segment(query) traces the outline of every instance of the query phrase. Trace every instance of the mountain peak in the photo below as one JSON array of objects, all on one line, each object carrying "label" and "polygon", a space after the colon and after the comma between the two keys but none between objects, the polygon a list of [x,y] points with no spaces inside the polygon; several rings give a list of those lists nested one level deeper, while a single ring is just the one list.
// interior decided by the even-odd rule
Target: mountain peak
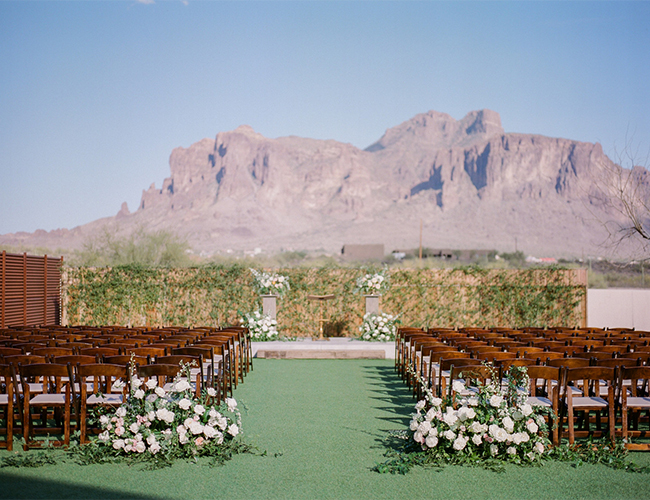
[{"label": "mountain peak", "polygon": [[368,147],[365,151],[372,152],[379,151],[396,145],[412,147],[416,146],[439,149],[461,146],[465,147],[504,133],[501,123],[500,115],[495,111],[484,109],[483,110],[473,111],[460,120],[456,120],[448,114],[432,110],[426,113],[419,114],[397,126],[387,130],[380,140]]}]

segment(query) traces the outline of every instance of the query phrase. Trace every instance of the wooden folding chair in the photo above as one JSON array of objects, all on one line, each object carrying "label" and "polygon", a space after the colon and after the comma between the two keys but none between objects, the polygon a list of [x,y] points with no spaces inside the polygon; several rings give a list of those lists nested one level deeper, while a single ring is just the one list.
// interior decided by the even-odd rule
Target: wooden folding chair
[{"label": "wooden folding chair", "polygon": [[552,431],[552,442],[555,447],[560,443],[559,420],[559,396],[562,373],[561,368],[537,365],[527,366],[527,374],[529,378],[528,398],[527,402],[532,406],[541,406],[549,408],[553,411],[554,417],[548,420],[548,426]]},{"label": "wooden folding chair", "polygon": [[[650,390],[649,386],[650,376],[650,366],[642,366],[628,367],[624,366],[620,368],[619,384],[622,418],[622,436],[626,448],[630,450],[642,451],[646,451],[650,450],[650,443],[646,443],[630,442],[632,437],[646,438],[650,437],[650,429],[643,430],[639,429],[640,416],[641,412],[650,413]],[[646,425],[648,425],[648,420],[646,417]]]},{"label": "wooden folding chair", "polygon": [[478,393],[478,383],[485,384],[494,377],[498,377],[497,371],[492,367],[483,364],[477,365],[457,365],[453,364],[450,366],[449,389],[449,396],[451,400],[456,393],[454,389],[454,382],[457,380],[464,380],[464,391],[460,395],[470,396]]},{"label": "wooden folding chair", "polygon": [[[168,390],[171,384],[179,373],[180,369],[178,365],[154,364],[149,364],[147,365],[138,366],[137,373],[139,377],[146,381],[153,378],[157,379],[158,386],[162,387]],[[187,382],[191,382],[191,380]]]},{"label": "wooden folding chair", "polygon": [[[38,363],[26,365],[20,363],[18,367],[20,374],[23,396],[23,435],[25,443],[23,447],[26,451],[31,447],[38,447],[44,444],[34,438],[36,434],[62,433],[64,439],[51,442],[54,446],[69,445],[70,435],[71,407],[71,384],[62,381],[70,376],[66,365],[61,365],[49,363]],[[40,411],[41,426],[35,426],[32,410]],[[41,390],[34,395],[31,389],[32,384],[41,384]],[[47,424],[50,420],[54,423],[53,427]]]},{"label": "wooden folding chair", "polygon": [[[75,380],[75,386],[80,388],[78,417],[80,433],[80,441],[83,445],[87,440],[88,429],[87,424],[87,412],[89,407],[96,407],[100,406],[118,408],[125,400],[128,393],[129,379],[129,371],[127,366],[101,363],[68,365],[70,378]],[[124,385],[120,391],[115,392],[114,385],[119,379]],[[97,428],[94,433],[99,433]]]},{"label": "wooden folding chair", "polygon": [[[564,373],[563,391],[562,395],[566,409],[569,443],[573,444],[576,436],[581,437],[605,434],[601,429],[601,412],[606,411],[610,441],[615,443],[615,388],[617,380],[616,368],[593,367],[565,368]],[[583,429],[576,431],[575,427],[574,416],[577,411],[583,412]],[[592,431],[590,427],[590,420],[589,415],[592,411],[596,412],[596,419],[597,431]],[[606,398],[601,397],[600,385],[604,382],[608,387],[608,394]],[[575,393],[572,389],[572,385],[581,391],[581,395]]]},{"label": "wooden folding chair", "polygon": [[13,450],[14,411],[15,398],[14,392],[14,381],[13,372],[11,366],[3,363],[0,367],[0,387],[4,387],[4,392],[0,394],[0,408],[2,408],[5,424],[0,431],[5,437],[4,442],[0,442],[0,446],[5,447],[9,452]]},{"label": "wooden folding chair", "polygon": [[467,357],[467,353],[455,352],[451,352],[442,357],[442,356],[438,358],[438,382],[436,386],[436,393],[438,397],[442,397],[447,391],[447,386],[449,381],[451,365],[456,364],[457,366],[478,365],[482,364],[482,361],[472,358]]},{"label": "wooden folding chair", "polygon": [[217,402],[221,401],[223,398],[224,383],[223,378],[223,356],[215,360],[215,355],[214,346],[207,345],[199,346],[194,345],[178,348],[172,350],[172,355],[181,355],[200,356],[203,361],[203,373],[204,378],[202,386],[214,388],[217,392]]},{"label": "wooden folding chair", "polygon": [[178,355],[157,356],[154,362],[155,364],[176,365],[179,372],[180,368],[180,364],[182,363],[191,365],[190,372],[191,372],[191,376],[195,381],[195,385],[196,389],[195,393],[198,398],[200,396],[203,385],[204,378],[203,369],[203,361],[202,356],[197,356],[182,354],[176,354]]}]

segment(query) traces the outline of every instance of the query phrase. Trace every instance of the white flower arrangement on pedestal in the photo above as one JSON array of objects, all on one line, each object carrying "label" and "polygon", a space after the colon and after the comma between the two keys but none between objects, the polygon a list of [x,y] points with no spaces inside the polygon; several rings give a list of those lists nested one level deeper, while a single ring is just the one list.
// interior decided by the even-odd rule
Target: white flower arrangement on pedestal
[{"label": "white flower arrangement on pedestal", "polygon": [[290,290],[290,284],[287,277],[274,273],[262,272],[251,268],[250,270],[255,279],[255,284],[257,292],[261,295],[274,295],[283,296],[286,292]]},{"label": "white flower arrangement on pedestal", "polygon": [[508,391],[501,390],[499,378],[495,372],[491,382],[479,386],[477,393],[467,396],[463,382],[453,381],[453,399],[444,400],[433,396],[430,390],[426,391],[426,398],[416,404],[410,427],[410,438],[435,460],[456,463],[475,463],[482,460],[493,459],[518,463],[531,463],[537,461],[549,446],[547,423],[543,415],[550,411],[546,408],[533,406],[527,402],[527,392],[517,388],[527,386],[528,380],[525,367],[511,367],[508,377]]},{"label": "white flower arrangement on pedestal", "polygon": [[277,320],[268,315],[264,315],[258,311],[251,314],[245,314],[243,318],[240,321],[241,325],[247,327],[252,341],[266,341],[277,340],[278,336],[277,325]]},{"label": "white flower arrangement on pedestal", "polygon": [[234,399],[228,397],[220,406],[212,404],[216,391],[209,387],[198,398],[195,394],[195,389],[189,381],[189,365],[181,365],[179,373],[169,388],[158,386],[157,379],[150,379],[145,382],[135,375],[135,367],[131,365],[130,394],[125,402],[113,411],[104,412],[99,418],[102,431],[97,438],[79,449],[89,462],[120,458],[159,463],[169,463],[176,458],[194,458],[198,456],[210,456],[222,462],[244,445],[235,443],[235,439],[241,432],[241,416]]},{"label": "white flower arrangement on pedestal", "polygon": [[388,290],[390,286],[389,281],[386,275],[386,271],[385,270],[378,273],[371,274],[369,273],[362,276],[357,279],[356,284],[355,292],[367,295],[378,295],[382,292]]},{"label": "white flower arrangement on pedestal", "polygon": [[372,313],[366,313],[363,318],[363,322],[359,328],[361,340],[372,341],[381,341],[385,342],[394,341],[395,339],[397,324],[399,322],[398,317],[385,313],[378,314]]}]

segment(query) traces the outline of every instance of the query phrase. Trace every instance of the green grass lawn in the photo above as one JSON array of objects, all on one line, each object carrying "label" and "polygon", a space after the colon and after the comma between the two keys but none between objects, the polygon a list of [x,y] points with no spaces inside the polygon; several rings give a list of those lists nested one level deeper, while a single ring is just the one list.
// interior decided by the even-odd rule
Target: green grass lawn
[{"label": "green grass lawn", "polygon": [[[371,468],[384,460],[383,438],[389,430],[404,429],[415,401],[393,372],[393,360],[255,360],[254,370],[237,390],[235,396],[242,406],[245,440],[268,452],[267,456],[239,455],[222,467],[211,468],[206,465],[180,462],[169,468],[151,471],[124,465],[80,466],[70,462],[30,469],[0,468],[0,498],[286,498],[337,498],[381,499],[404,498],[481,499],[650,498],[650,475],[629,473],[595,465],[572,466],[564,463],[548,463],[538,468],[507,467],[504,474],[476,468],[449,467],[439,470],[417,468],[405,476],[375,473]],[[643,465],[650,465],[650,454],[635,453],[632,460]]]}]

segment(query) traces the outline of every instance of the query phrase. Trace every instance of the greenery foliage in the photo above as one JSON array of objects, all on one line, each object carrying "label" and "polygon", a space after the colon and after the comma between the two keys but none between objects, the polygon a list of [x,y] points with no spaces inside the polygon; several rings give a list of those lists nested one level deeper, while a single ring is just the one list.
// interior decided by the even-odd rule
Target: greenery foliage
[{"label": "greenery foliage", "polygon": [[[577,271],[558,268],[515,270],[493,270],[469,267],[453,269],[398,269],[387,272],[392,287],[381,296],[381,309],[392,314],[399,314],[402,324],[412,326],[499,326],[503,327],[573,325],[581,325],[585,286],[578,282]],[[247,267],[236,265],[214,265],[186,268],[168,268],[127,265],[101,268],[66,268],[64,272],[64,319],[69,324],[110,325],[228,325],[237,323],[243,312],[261,309],[261,298],[255,291],[254,278]],[[353,293],[358,278],[368,273],[367,269],[332,267],[292,268],[279,271],[289,279],[292,287],[278,304],[278,329],[288,336],[309,336],[317,333],[319,304],[308,299],[308,295],[335,294],[334,299],[324,302],[324,314],[329,323],[341,325],[344,336],[357,337],[364,313],[364,300]]]},{"label": "greenery foliage", "polygon": [[189,263],[186,253],[190,245],[172,233],[165,231],[147,232],[141,228],[124,237],[118,237],[115,232],[105,230],[103,234],[86,242],[82,250],[73,258],[73,262],[81,266],[114,266],[138,264],[142,265],[165,266],[183,266]]}]

